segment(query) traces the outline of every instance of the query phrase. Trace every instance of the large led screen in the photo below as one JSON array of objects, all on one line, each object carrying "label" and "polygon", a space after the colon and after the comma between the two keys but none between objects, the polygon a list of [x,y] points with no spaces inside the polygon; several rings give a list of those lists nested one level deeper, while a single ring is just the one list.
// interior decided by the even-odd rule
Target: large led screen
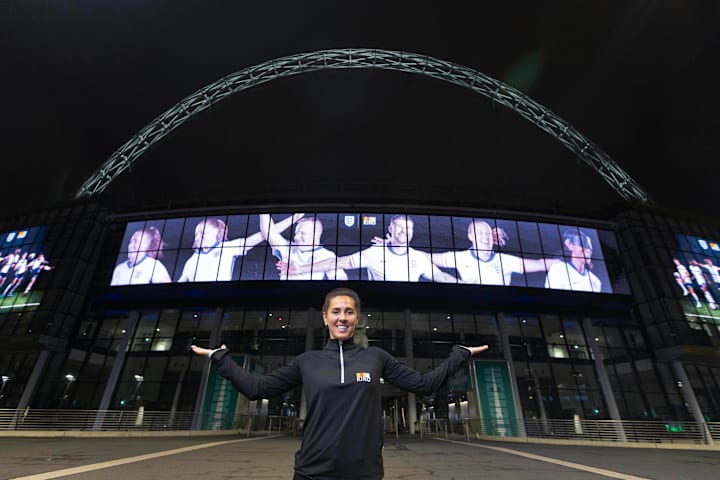
[{"label": "large led screen", "polygon": [[630,293],[622,268],[614,233],[580,226],[485,218],[376,213],[290,213],[194,217],[128,222],[110,284],[114,286],[177,282],[206,282],[248,280],[347,280],[461,283],[484,285],[519,286],[603,293]]},{"label": "large led screen", "polygon": [[678,244],[678,248],[672,260],[673,264],[668,266],[677,287],[676,294],[682,298],[681,303],[686,316],[698,329],[703,324],[711,324],[720,325],[720,310],[718,310],[718,301],[720,301],[720,239],[712,240],[678,233],[676,237]]},{"label": "large led screen", "polygon": [[0,233],[0,310],[25,307],[30,307],[39,305],[42,294],[41,286],[43,282],[38,283],[38,279],[54,268],[47,256],[45,243],[47,232],[47,227],[41,227],[23,228],[7,232]]}]

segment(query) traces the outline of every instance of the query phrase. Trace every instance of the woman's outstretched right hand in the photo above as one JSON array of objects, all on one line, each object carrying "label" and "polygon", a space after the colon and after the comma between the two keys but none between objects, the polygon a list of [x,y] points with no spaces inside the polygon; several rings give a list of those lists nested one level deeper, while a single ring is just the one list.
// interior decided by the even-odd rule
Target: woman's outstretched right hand
[{"label": "woman's outstretched right hand", "polygon": [[[195,354],[208,357],[213,350],[214,349],[211,349],[200,347],[196,345],[191,345],[191,349]],[[220,348],[226,349],[227,348],[225,344],[223,344]]]}]

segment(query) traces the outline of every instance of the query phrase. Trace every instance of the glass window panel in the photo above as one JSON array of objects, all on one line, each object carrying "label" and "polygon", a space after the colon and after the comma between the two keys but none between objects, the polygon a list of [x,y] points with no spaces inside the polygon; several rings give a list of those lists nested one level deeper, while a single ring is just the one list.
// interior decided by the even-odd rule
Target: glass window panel
[{"label": "glass window panel", "polygon": [[[386,240],[387,238],[388,231],[383,214],[373,213],[361,213],[360,243],[359,241],[360,248],[365,248],[372,244],[373,239],[376,238]],[[393,217],[393,215],[388,215],[387,220],[388,220]]]},{"label": "glass window panel", "polygon": [[[146,231],[144,235],[147,235],[148,230],[156,230],[156,233],[153,235],[159,235],[161,242],[165,243],[164,242],[165,219],[155,219],[146,221],[145,228]],[[162,248],[165,248],[164,244]]]},{"label": "glass window panel", "polygon": [[146,336],[151,338],[154,336],[157,323],[158,319],[158,314],[153,312],[148,313],[143,313],[140,318],[135,332],[134,338],[135,340],[144,339]]},{"label": "glass window panel", "polygon": [[645,350],[646,348],[643,335],[639,330],[635,329],[628,329],[630,328],[624,330],[624,333],[630,348],[634,349]]},{"label": "glass window panel", "polygon": [[470,248],[472,245],[469,238],[469,229],[472,219],[468,217],[451,217],[454,240],[454,250],[459,251]]},{"label": "glass window panel", "polygon": [[353,247],[353,251],[358,249],[361,244],[361,240],[360,235],[364,216],[356,213],[341,213],[339,215],[337,239],[337,245],[348,245]]},{"label": "glass window panel", "polygon": [[181,246],[181,238],[185,221],[184,219],[180,218],[166,220],[163,229],[163,240],[166,245],[165,250],[178,250]]},{"label": "glass window panel", "polygon": [[605,405],[604,399],[601,391],[597,389],[592,389],[590,390],[581,390],[580,397],[582,399],[582,403],[584,407],[584,418],[589,419],[603,419],[608,418],[608,414]]},{"label": "glass window panel", "polygon": [[156,329],[158,335],[166,337],[170,337],[174,336],[176,327],[178,320],[179,315],[179,311],[174,309],[168,309],[160,312],[160,317]]},{"label": "glass window panel", "polygon": [[501,321],[504,321],[505,332],[508,338],[509,345],[513,355],[513,358],[520,359],[526,359],[527,355],[526,342],[520,327],[521,318],[509,315],[505,315]]},{"label": "glass window panel", "polygon": [[528,222],[520,221],[517,222],[518,234],[520,240],[521,250],[524,254],[541,255],[543,252],[542,244],[537,223],[533,222]]},{"label": "glass window panel", "polygon": [[143,382],[155,382],[160,381],[163,379],[168,361],[168,357],[160,356],[156,356],[152,357],[149,357],[142,372]]},{"label": "glass window panel", "polygon": [[[248,231],[249,215],[231,215],[227,217],[228,239],[242,238],[246,238],[259,231],[259,228]],[[256,217],[254,214],[252,217]]]},{"label": "glass window panel", "polygon": [[113,318],[106,318],[108,319],[96,320],[98,323],[98,331],[97,338],[103,338],[107,339],[117,337],[121,337],[125,334],[122,331],[122,327],[123,328],[119,319]]},{"label": "glass window panel", "polygon": [[512,220],[504,220],[498,219],[494,239],[498,250],[503,252],[518,253],[521,251],[521,244],[517,224],[518,223]]},{"label": "glass window panel", "polygon": [[564,332],[564,336],[565,340],[568,344],[585,346],[586,343],[582,328],[580,323],[582,319],[571,317],[567,317],[561,320]]},{"label": "glass window panel", "polygon": [[[314,242],[318,245],[322,245],[335,253],[338,242],[339,231],[341,227],[338,224],[338,215],[334,213],[320,213],[316,215],[316,217],[320,223],[322,230],[321,234],[319,237],[319,242]],[[353,215],[351,226],[356,226],[357,218]],[[344,216],[340,219],[344,221]]]},{"label": "glass window panel", "polygon": [[413,351],[415,358],[433,358],[433,351],[429,315],[426,313],[411,313],[411,320],[412,329]]},{"label": "glass window panel", "polygon": [[581,363],[579,362],[574,364],[575,377],[580,390],[600,390],[601,388],[598,382],[593,365],[586,363]]},{"label": "glass window panel", "polygon": [[570,358],[567,348],[566,344],[563,342],[553,342],[547,344],[548,351],[548,355],[553,358]]},{"label": "glass window panel", "polygon": [[153,342],[151,349],[153,351],[171,351],[173,344],[173,338],[169,337],[156,337]]},{"label": "glass window panel", "polygon": [[277,258],[272,255],[268,250],[268,245],[265,242],[249,251],[246,255],[235,258],[233,278],[241,280],[258,280],[262,279],[265,272],[277,272],[276,267]]},{"label": "glass window panel", "polygon": [[[357,246],[344,246],[340,245],[342,246],[338,246],[336,254],[338,258],[343,257],[350,257],[357,254],[355,258],[357,260],[360,256],[359,252],[360,252],[361,247]],[[348,280],[367,280],[368,278],[367,274],[364,269],[360,267],[361,268],[344,269],[344,273]],[[348,258],[344,258],[344,260],[348,260]]]},{"label": "glass window panel", "polygon": [[[429,253],[431,254],[430,258],[432,263],[442,272],[444,272],[458,280],[462,283],[477,283],[478,278],[477,261],[469,263],[471,265],[460,265],[460,270],[456,264],[456,252],[451,250],[437,249],[432,249]],[[448,279],[444,278],[442,279],[435,279],[435,281],[444,281]],[[465,277],[460,277],[461,272]]]},{"label": "glass window panel", "polygon": [[197,334],[196,334],[199,339],[203,339],[207,342],[210,338],[216,322],[216,312],[213,310],[209,310],[200,313],[200,318],[199,318]]},{"label": "glass window panel", "polygon": [[612,287],[605,262],[600,260],[591,260],[592,263],[587,265],[588,273],[587,275],[589,280],[591,291],[596,292],[613,293]]},{"label": "glass window panel", "polygon": [[376,245],[367,248],[360,253],[360,266],[366,270],[369,280],[380,281],[386,280],[391,281],[407,281],[409,277],[409,271],[408,256],[395,254],[391,245]]},{"label": "glass window panel", "polygon": [[430,313],[430,329],[436,340],[440,338],[439,335],[444,335],[446,340],[451,341],[455,343],[456,339],[453,328],[454,328],[453,315],[440,313]]},{"label": "glass window panel", "polygon": [[[121,254],[129,252],[131,239],[134,234],[140,230],[141,232],[145,225],[145,221],[137,221],[135,222],[129,222],[126,227],[123,237],[120,249]],[[127,257],[127,255],[120,255],[124,257]]]},{"label": "glass window panel", "polygon": [[[204,229],[204,223],[205,217],[190,217],[185,219],[182,233],[180,239],[180,249],[189,249],[193,250],[199,247],[199,241]],[[196,245],[196,230],[197,232],[197,239],[198,241]]]},{"label": "glass window panel", "polygon": [[[384,218],[382,214],[362,214],[361,218],[362,222],[361,231],[361,246],[352,253],[352,264],[362,269],[361,279],[374,280],[381,280],[385,278],[384,266],[385,256],[385,248],[380,244],[375,244],[374,242],[384,241],[389,242],[389,233],[384,222]],[[392,218],[390,214],[387,219]]]},{"label": "glass window panel", "polygon": [[[258,262],[253,262],[250,258],[246,259],[246,263],[242,278],[245,280],[258,279],[271,280],[288,279],[286,272],[283,272],[282,276],[276,265],[283,257],[281,250],[268,245],[264,247],[256,247],[256,253],[260,252],[264,252],[264,260],[262,263]],[[284,251],[289,253],[289,249]]]},{"label": "glass window panel", "polygon": [[624,362],[622,363],[615,363],[615,368],[616,378],[621,390],[632,391],[638,391],[640,387],[637,382],[637,378],[633,369],[633,364],[629,362]]},{"label": "glass window panel", "polygon": [[611,257],[620,259],[620,250],[614,232],[607,230],[597,230],[596,232],[601,249],[593,250],[593,258],[600,258],[600,255],[607,260]]},{"label": "glass window panel", "polygon": [[542,251],[545,256],[560,256],[564,255],[565,251],[559,231],[558,226],[553,224],[539,223],[538,228],[540,235]]},{"label": "glass window panel", "polygon": [[474,316],[471,314],[448,314],[445,318],[450,317],[448,320],[453,322],[454,326],[454,330],[457,336],[459,343],[465,345],[478,345],[481,343],[476,343],[478,336]]},{"label": "glass window panel", "polygon": [[487,343],[490,347],[491,352],[497,352],[494,354],[498,355],[503,351],[500,347],[500,340],[498,327],[496,319],[493,314],[475,314],[475,321],[478,334],[481,342],[477,344],[483,344]]},{"label": "glass window panel", "polygon": [[430,239],[430,243],[434,251],[449,250],[455,249],[455,241],[453,233],[453,228],[452,217],[446,216],[430,216],[429,219]]},{"label": "glass window panel", "polygon": [[558,398],[560,401],[560,407],[561,411],[559,412],[560,418],[564,418],[568,419],[573,418],[574,415],[578,415],[582,416],[583,410],[583,406],[581,402],[581,399],[576,390],[570,389],[562,389],[558,388],[557,392]]},{"label": "glass window panel", "polygon": [[293,310],[295,311],[290,311],[289,316],[288,326],[289,330],[289,334],[295,336],[303,338],[303,345],[304,343],[304,338],[306,334],[308,325],[308,311]]},{"label": "glass window panel", "polygon": [[576,375],[569,364],[556,362],[551,364],[551,366],[555,382],[558,389],[576,389]]},{"label": "glass window panel", "polygon": [[110,282],[111,286],[129,285],[132,277],[132,267],[129,263],[127,250],[119,254],[115,262],[115,267]]},{"label": "glass window panel", "polygon": [[181,315],[180,323],[178,324],[177,333],[183,333],[193,335],[197,332],[197,328],[199,321],[200,313],[196,311],[183,311]]},{"label": "glass window panel", "polygon": [[[519,256],[515,254],[510,254],[504,253],[500,255],[500,260],[502,272],[502,283],[497,279],[495,279],[499,282],[494,284],[501,285],[526,286],[526,281],[524,273],[524,266],[523,259]],[[486,283],[484,279],[482,283]]]},{"label": "glass window panel", "polygon": [[94,320],[84,320],[81,324],[77,331],[76,336],[76,340],[86,340],[92,338],[97,324]]},{"label": "glass window panel", "polygon": [[178,250],[164,250],[161,257],[158,260],[159,265],[156,265],[156,269],[160,268],[164,268],[167,275],[166,277],[164,273],[162,275],[158,275],[158,279],[162,278],[169,278],[171,282],[175,277],[175,267],[177,263]]},{"label": "glass window panel", "polygon": [[645,397],[648,403],[649,409],[642,412],[642,419],[652,420],[669,419],[669,415],[670,409],[665,397],[665,396],[660,393],[646,393]]},{"label": "glass window panel", "polygon": [[430,236],[430,230],[429,217],[426,215],[407,215],[408,227],[412,224],[413,229],[413,233],[409,240],[411,245],[415,248],[423,250],[428,250],[431,245]]},{"label": "glass window panel", "polygon": [[[549,270],[546,279],[546,287],[553,289],[571,290],[572,288],[568,271],[568,264],[564,262],[553,265]],[[585,284],[586,288],[591,288],[589,279]]]},{"label": "glass window panel", "polygon": [[312,257],[313,265],[322,262],[328,263],[333,266],[331,269],[323,268],[322,269],[313,267],[311,273],[313,280],[348,280],[348,273],[343,269],[337,269],[337,257],[333,251],[323,248],[321,249],[315,249],[312,253]]},{"label": "glass window panel", "polygon": [[[403,312],[384,312],[382,315],[383,327],[387,342],[389,343],[390,351],[397,357],[405,357],[405,346],[404,342],[405,334],[405,320]],[[416,352],[415,356],[418,356]]]},{"label": "glass window panel", "polygon": [[[285,238],[285,244],[305,250],[309,250],[315,245],[320,243],[319,237],[322,233],[323,226],[321,222],[317,221],[317,217],[311,213],[305,213],[305,215],[279,234]],[[286,213],[272,215],[276,227],[276,231],[280,231],[280,222],[287,218],[292,216],[292,214]],[[316,233],[318,237],[316,241]]]},{"label": "glass window panel", "polygon": [[265,329],[267,331],[273,331],[275,335],[281,330],[285,330],[289,323],[290,319],[289,310],[273,309],[272,316],[268,318]]},{"label": "glass window panel", "polygon": [[524,278],[527,286],[538,288],[545,288],[546,283],[547,271],[550,265],[547,260],[550,259],[540,258],[529,258],[525,256],[523,262],[525,270]]},{"label": "glass window panel", "polygon": [[244,329],[245,316],[245,312],[236,310],[226,309],[224,313],[223,319],[221,327],[219,343],[224,343],[232,346],[232,350],[237,350],[242,343],[243,337],[246,337]]},{"label": "glass window panel", "polygon": [[180,282],[194,282],[196,277],[198,261],[197,260],[198,255],[195,250],[185,249],[178,251],[174,272],[175,281]]}]

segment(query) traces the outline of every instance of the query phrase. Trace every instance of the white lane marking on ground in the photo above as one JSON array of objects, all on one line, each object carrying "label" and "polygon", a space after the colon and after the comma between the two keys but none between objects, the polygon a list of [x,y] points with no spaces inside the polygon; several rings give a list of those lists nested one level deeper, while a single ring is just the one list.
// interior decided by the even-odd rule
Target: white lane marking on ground
[{"label": "white lane marking on ground", "polygon": [[270,436],[232,440],[207,443],[147,454],[119,459],[76,467],[68,468],[49,472],[14,478],[9,480],[47,480],[69,475],[79,474],[101,469],[109,468],[122,465],[166,456],[179,454],[196,450],[234,443],[268,439],[279,437],[283,435],[272,435]]},{"label": "white lane marking on ground", "polygon": [[435,438],[435,440],[474,447],[483,448],[523,457],[530,459],[563,466],[570,468],[621,480],[653,480],[648,478],[631,475],[604,469],[594,467],[544,456],[532,454],[505,448],[489,446],[457,441]]}]

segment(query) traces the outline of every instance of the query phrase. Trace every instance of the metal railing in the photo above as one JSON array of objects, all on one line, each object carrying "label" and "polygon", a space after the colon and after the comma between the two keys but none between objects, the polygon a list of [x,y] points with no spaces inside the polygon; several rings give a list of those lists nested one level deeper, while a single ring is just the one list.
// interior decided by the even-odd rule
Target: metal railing
[{"label": "metal railing", "polygon": [[429,420],[423,420],[416,423],[416,430],[422,439],[426,435],[448,438],[448,435],[453,433],[453,424],[447,419],[431,419]]},{"label": "metal railing", "polygon": [[[720,445],[720,422],[638,421],[588,420],[570,419],[526,420],[522,422],[512,419],[497,420],[467,419],[451,421],[447,419],[435,419],[416,422],[416,429],[420,436],[433,436],[447,438],[451,435],[464,436],[467,440],[479,438],[539,438],[578,441],[703,444]],[[193,430],[194,412],[149,411],[137,410],[76,410],[32,409],[0,409],[0,430],[45,431],[183,431]],[[217,431],[238,431],[250,435],[251,431],[263,430],[268,432],[301,434],[303,420],[295,417],[274,416],[260,417],[253,415],[229,415],[218,417],[217,412],[199,413],[196,430]]]},{"label": "metal railing", "polygon": [[301,433],[304,421],[296,417],[280,416],[270,415],[267,419],[267,434],[269,435],[274,431],[278,433],[292,433],[294,436]]},{"label": "metal railing", "polygon": [[[23,410],[13,409],[0,409],[0,430],[47,430],[64,431],[68,430],[87,431],[182,431],[193,429],[193,412],[150,411],[142,410],[79,410],[33,409],[28,408]],[[215,413],[204,413],[199,416],[197,425],[199,430],[250,430],[252,426],[252,418],[247,415],[226,416],[219,419]]]},{"label": "metal railing", "polygon": [[507,419],[501,422],[495,420],[465,419],[461,422],[466,439],[485,437],[521,437],[584,441],[598,441],[644,443],[676,443],[715,444],[720,443],[720,422],[709,422],[705,423],[672,421],[588,420],[558,419],[517,421],[512,419]]}]

